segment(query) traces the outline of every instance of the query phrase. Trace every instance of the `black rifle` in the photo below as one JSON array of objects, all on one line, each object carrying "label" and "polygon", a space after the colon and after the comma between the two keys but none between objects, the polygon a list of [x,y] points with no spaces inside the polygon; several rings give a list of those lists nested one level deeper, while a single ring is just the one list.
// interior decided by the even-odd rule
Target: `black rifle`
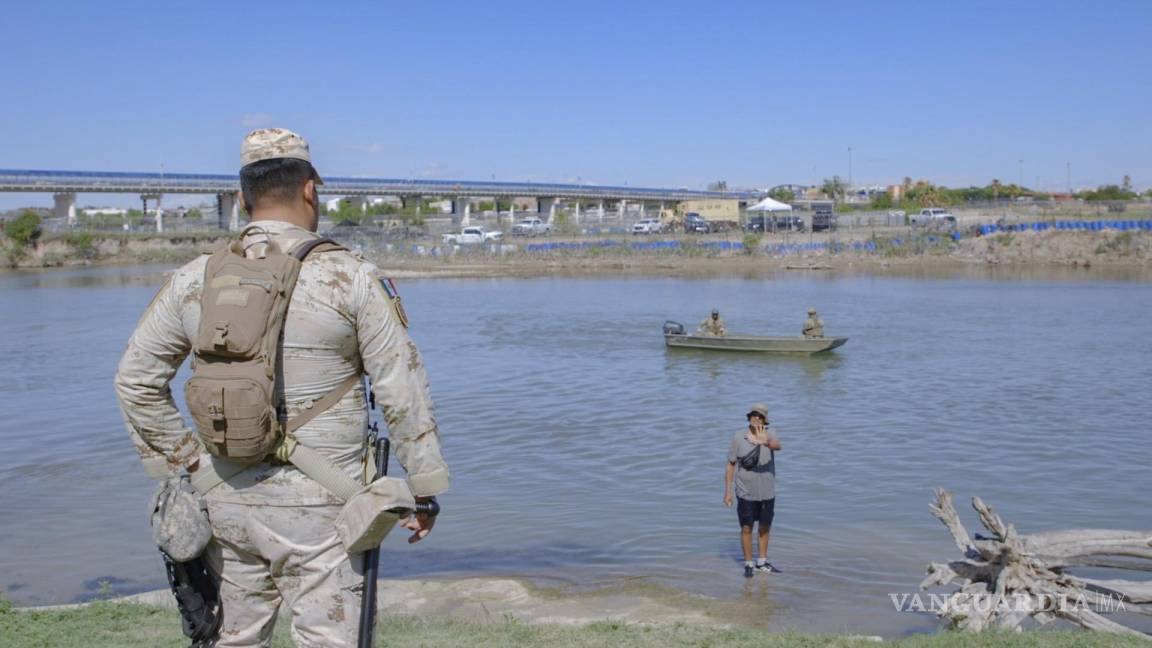
[{"label": "black rifle", "polygon": [[220,598],[218,577],[212,573],[204,554],[185,562],[177,562],[161,551],[169,584],[177,603],[178,609],[181,615],[183,634],[192,641],[191,648],[206,648],[214,641],[222,621],[222,610]]},{"label": "black rifle", "polygon": [[[374,638],[378,567],[380,551],[378,546],[364,552],[364,574],[363,591],[358,640],[358,648],[373,648]],[[390,440],[386,437],[379,437],[375,423],[371,429],[376,434],[375,443],[375,468],[376,478],[386,476],[390,450]],[[431,517],[439,514],[440,508],[436,499],[423,503],[417,503],[412,515],[425,514]],[[370,404],[374,409],[374,396],[370,396]]]}]

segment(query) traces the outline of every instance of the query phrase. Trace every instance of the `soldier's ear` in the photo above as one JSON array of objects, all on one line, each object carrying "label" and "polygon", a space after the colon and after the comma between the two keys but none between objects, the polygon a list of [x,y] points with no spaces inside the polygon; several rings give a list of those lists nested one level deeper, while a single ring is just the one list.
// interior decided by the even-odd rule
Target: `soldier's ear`
[{"label": "soldier's ear", "polygon": [[316,185],[314,180],[310,179],[305,184],[303,190],[303,197],[306,202],[311,205],[315,205],[319,199],[316,190]]}]

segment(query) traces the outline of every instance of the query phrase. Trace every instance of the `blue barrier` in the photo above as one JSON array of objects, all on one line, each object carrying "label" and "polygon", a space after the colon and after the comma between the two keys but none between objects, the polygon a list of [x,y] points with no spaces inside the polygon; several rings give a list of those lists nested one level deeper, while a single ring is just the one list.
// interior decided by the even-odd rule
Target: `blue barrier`
[{"label": "blue barrier", "polygon": [[1015,232],[1032,231],[1041,232],[1053,229],[1060,231],[1098,231],[1111,230],[1128,231],[1135,230],[1152,231],[1152,220],[1114,220],[1092,221],[1068,221],[1021,223],[1011,224],[1002,226],[994,224],[983,224],[978,226],[978,231],[982,237],[997,232]]}]

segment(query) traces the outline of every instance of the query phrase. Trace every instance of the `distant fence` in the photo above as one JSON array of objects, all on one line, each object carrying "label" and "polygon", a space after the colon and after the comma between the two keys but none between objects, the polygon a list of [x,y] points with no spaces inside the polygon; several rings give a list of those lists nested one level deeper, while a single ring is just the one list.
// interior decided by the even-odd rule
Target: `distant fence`
[{"label": "distant fence", "polygon": [[[602,239],[590,241],[555,241],[519,244],[500,243],[483,246],[456,246],[392,243],[382,246],[389,253],[439,257],[466,254],[504,255],[518,252],[530,255],[600,250],[621,253],[646,253],[743,252],[747,250],[743,241],[723,240],[666,240],[628,241]],[[822,241],[763,243],[756,249],[760,254],[775,256],[801,255],[811,253],[838,254],[848,252],[863,254],[885,254],[897,249],[916,253],[953,245],[963,239],[966,234],[958,230],[949,232],[928,232],[912,230],[901,236],[877,236],[864,240],[840,241],[835,239]],[[983,236],[999,232],[1050,231],[1152,231],[1152,220],[1110,220],[1106,221],[1065,221],[1003,224],[985,224],[965,229],[968,235]]]},{"label": "distant fence", "polygon": [[[670,252],[674,253],[698,251],[719,252],[745,252],[745,245],[739,241],[687,241],[673,240],[630,242],[604,239],[594,241],[529,243],[524,245],[492,244],[481,246],[461,246],[427,245],[416,243],[392,243],[382,246],[383,251],[390,254],[443,257],[465,254],[503,255],[519,252],[530,255],[600,250],[621,253]],[[960,238],[959,232],[948,235],[939,234],[851,241],[819,241],[784,243],[770,243],[759,246],[758,250],[761,254],[773,256],[787,256],[818,252],[834,254],[849,252],[868,254],[908,246],[917,249],[946,245]]]}]

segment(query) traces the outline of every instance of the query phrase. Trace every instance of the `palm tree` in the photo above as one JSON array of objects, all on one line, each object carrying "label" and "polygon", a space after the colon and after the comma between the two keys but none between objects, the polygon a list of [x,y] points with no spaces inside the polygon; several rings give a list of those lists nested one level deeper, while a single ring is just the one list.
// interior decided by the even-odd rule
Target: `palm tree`
[{"label": "palm tree", "polygon": [[838,176],[834,176],[829,179],[825,179],[822,185],[821,191],[827,196],[835,202],[842,201],[847,190],[847,184]]},{"label": "palm tree", "polygon": [[939,188],[930,182],[925,180],[919,180],[909,190],[908,194],[909,200],[918,204],[922,207],[933,207],[940,206],[942,201],[941,198]]}]

